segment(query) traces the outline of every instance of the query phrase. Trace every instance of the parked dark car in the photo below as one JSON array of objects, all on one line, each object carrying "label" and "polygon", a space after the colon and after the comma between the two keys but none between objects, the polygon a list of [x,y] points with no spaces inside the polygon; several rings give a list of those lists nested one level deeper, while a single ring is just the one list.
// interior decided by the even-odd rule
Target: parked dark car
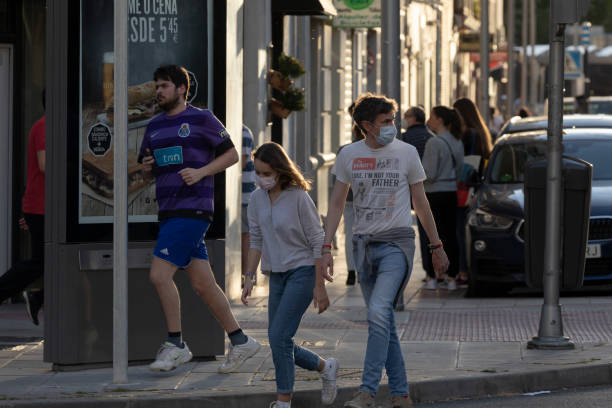
[{"label": "parked dark car", "polygon": [[[493,284],[499,287],[521,286],[525,283],[523,230],[524,224],[524,172],[527,161],[545,158],[546,150],[546,134],[541,131],[516,133],[504,136],[496,143],[475,200],[468,213],[466,228],[466,246],[469,269],[469,296],[477,296]],[[593,173],[589,235],[585,273],[585,284],[612,281],[612,129],[586,129],[566,129],[563,137],[564,155],[581,159],[593,164]]]},{"label": "parked dark car", "polygon": [[[596,114],[573,114],[571,115],[564,115],[563,120],[563,125],[564,129],[577,128],[612,128],[612,115]],[[546,116],[542,116],[523,118],[517,116],[510,119],[501,129],[498,138],[506,134],[530,131],[547,130],[548,119]]]}]

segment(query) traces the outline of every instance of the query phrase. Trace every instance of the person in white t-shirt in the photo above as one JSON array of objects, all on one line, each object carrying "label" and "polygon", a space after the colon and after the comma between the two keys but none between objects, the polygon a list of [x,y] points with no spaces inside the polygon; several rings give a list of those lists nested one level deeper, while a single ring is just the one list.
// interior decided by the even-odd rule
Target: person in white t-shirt
[{"label": "person in white t-shirt", "polygon": [[394,124],[397,105],[395,101],[384,96],[367,93],[359,97],[355,104],[353,119],[366,139],[347,146],[338,154],[335,166],[336,179],[329,204],[323,249],[322,266],[333,273],[333,258],[328,248],[339,224],[349,188],[352,184],[355,193],[353,202],[355,215],[353,230],[354,258],[361,290],[368,309],[368,340],[360,389],[351,400],[345,403],[345,407],[374,407],[374,400],[384,367],[388,375],[392,406],[404,408],[413,406],[410,399],[403,358],[394,322],[394,305],[409,279],[413,263],[415,234],[412,228],[411,199],[416,213],[431,243],[429,247],[436,272],[442,275],[448,267],[448,259],[440,241],[423,186],[425,174],[415,147],[396,139],[397,130]]}]

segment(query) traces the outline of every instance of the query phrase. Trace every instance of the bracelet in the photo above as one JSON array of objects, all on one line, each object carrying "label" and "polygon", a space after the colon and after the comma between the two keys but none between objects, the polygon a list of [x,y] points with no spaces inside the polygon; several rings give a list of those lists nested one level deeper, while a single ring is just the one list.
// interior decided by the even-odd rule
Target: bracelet
[{"label": "bracelet", "polygon": [[443,245],[441,241],[437,244],[428,244],[428,248],[430,253],[433,253],[434,250],[438,249],[443,247]]},{"label": "bracelet", "polygon": [[323,243],[325,244],[322,244],[322,248],[330,248],[330,249],[332,248],[332,244],[331,243],[327,244]]}]

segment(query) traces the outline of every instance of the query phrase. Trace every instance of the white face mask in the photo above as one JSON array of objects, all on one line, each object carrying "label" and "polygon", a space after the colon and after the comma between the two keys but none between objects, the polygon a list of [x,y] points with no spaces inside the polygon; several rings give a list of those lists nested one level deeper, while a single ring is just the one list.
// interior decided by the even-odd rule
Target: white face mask
[{"label": "white face mask", "polygon": [[256,175],[255,176],[255,181],[258,186],[262,189],[268,191],[275,187],[275,186],[277,182],[277,177],[273,176],[267,177],[260,177]]},{"label": "white face mask", "polygon": [[390,126],[386,126],[380,127],[380,131],[378,136],[375,136],[377,142],[382,145],[386,145],[390,143],[395,139],[397,132],[397,128],[393,125],[388,125]]},{"label": "white face mask", "polygon": [[408,126],[408,121],[404,116],[401,120],[401,127],[404,129],[408,129],[409,125]]}]

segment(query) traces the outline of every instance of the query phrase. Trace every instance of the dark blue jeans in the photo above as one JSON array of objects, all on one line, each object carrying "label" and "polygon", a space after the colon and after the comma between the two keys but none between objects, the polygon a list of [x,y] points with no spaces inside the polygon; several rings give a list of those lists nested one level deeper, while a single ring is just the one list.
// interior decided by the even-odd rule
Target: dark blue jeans
[{"label": "dark blue jeans", "polygon": [[312,301],[316,275],[314,266],[304,266],[281,273],[270,273],[269,298],[268,306],[269,314],[269,322],[268,335],[274,363],[277,388],[278,394],[292,394],[294,385],[295,364],[307,370],[317,370],[319,363],[319,356],[312,352],[295,344],[293,338],[304,314]]}]

